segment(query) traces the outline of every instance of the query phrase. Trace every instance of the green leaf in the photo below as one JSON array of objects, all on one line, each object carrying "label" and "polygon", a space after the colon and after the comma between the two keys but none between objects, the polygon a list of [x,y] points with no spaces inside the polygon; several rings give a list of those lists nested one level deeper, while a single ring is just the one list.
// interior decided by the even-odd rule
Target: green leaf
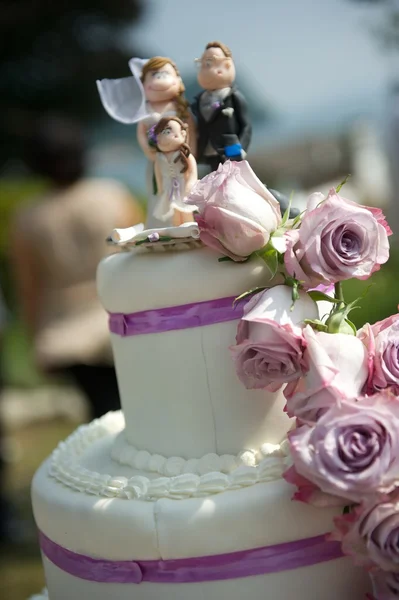
[{"label": "green leaf", "polygon": [[351,311],[357,309],[361,308],[357,303],[359,299],[360,298],[356,298],[355,300],[350,303],[349,303],[344,307],[341,309],[344,313],[346,318]]},{"label": "green leaf", "polygon": [[348,322],[347,315],[350,310],[354,310],[355,306],[348,310],[349,305],[345,307],[334,311],[330,315],[326,321],[327,328],[329,333],[341,333],[349,335],[356,335],[356,329],[351,321]]},{"label": "green leaf", "polygon": [[218,262],[236,262],[234,261],[233,260],[233,259],[227,256],[223,256],[223,257],[218,258]]},{"label": "green leaf", "polygon": [[285,273],[281,271],[281,275],[283,275],[284,279],[284,284],[292,288],[292,304],[290,308],[291,312],[294,308],[295,303],[299,298],[299,292],[303,287],[303,281],[297,280],[294,272],[294,276],[289,276]]},{"label": "green leaf", "polygon": [[327,332],[328,328],[321,320],[317,319],[305,319],[304,322],[305,324],[309,324],[313,329],[318,331]]},{"label": "green leaf", "polygon": [[330,315],[326,321],[326,324],[330,333],[343,333],[351,335],[356,335],[357,331],[353,322],[348,319],[349,312],[359,308],[358,301],[367,294],[370,285],[360,297],[345,305],[343,301],[342,287],[338,286],[336,289],[336,295],[338,295],[339,304],[335,306]]},{"label": "green leaf", "polygon": [[299,225],[303,215],[307,212],[307,208],[300,213],[300,214],[295,217],[290,228],[295,229],[297,225]]},{"label": "green leaf", "polygon": [[355,336],[357,334],[357,330],[355,324],[351,321],[348,319],[346,319],[346,323],[351,327],[354,333]]},{"label": "green leaf", "polygon": [[[341,305],[344,305],[344,301],[343,288],[342,283],[339,281],[334,284],[334,292],[335,296],[339,301]],[[341,308],[342,306],[338,307]]]},{"label": "green leaf", "polygon": [[298,289],[302,289],[303,285],[304,282],[295,278],[295,272],[293,276],[290,276],[283,272],[282,274],[284,278],[284,284],[290,287],[297,287]]},{"label": "green leaf", "polygon": [[274,278],[277,272],[278,268],[278,253],[272,245],[269,244],[257,252],[256,253],[266,264],[270,272],[272,278]]},{"label": "green leaf", "polygon": [[267,289],[267,287],[257,287],[252,289],[245,292],[236,298],[235,298],[233,302],[233,306],[238,302],[247,297],[261,292]]},{"label": "green leaf", "polygon": [[351,176],[351,174],[347,174],[343,181],[338,185],[336,189],[336,193],[338,194],[342,187],[346,184],[348,180]]},{"label": "green leaf", "polygon": [[294,193],[295,192],[291,192],[289,200],[288,206],[285,211],[283,216],[282,219],[281,225],[284,226],[286,223],[288,221],[291,208],[292,201]]},{"label": "green leaf", "polygon": [[299,294],[300,282],[296,280],[294,280],[292,287],[292,303],[290,309],[290,311],[294,310],[295,303],[299,298]]},{"label": "green leaf", "polygon": [[332,297],[322,292],[317,290],[312,290],[314,291],[309,291],[308,294],[314,301],[327,301],[333,303],[340,303],[341,301],[340,299]]}]

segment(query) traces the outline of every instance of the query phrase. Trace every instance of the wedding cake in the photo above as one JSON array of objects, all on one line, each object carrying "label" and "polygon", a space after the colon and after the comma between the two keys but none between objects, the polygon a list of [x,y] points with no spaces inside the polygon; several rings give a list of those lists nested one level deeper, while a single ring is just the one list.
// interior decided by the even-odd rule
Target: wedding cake
[{"label": "wedding cake", "polygon": [[[110,330],[123,410],[79,427],[39,468],[32,485],[33,508],[39,534],[49,600],[220,600],[262,600],[337,600],[364,599],[371,588],[368,574],[344,555],[340,541],[328,539],[335,518],[346,512],[341,502],[323,502],[323,492],[315,503],[292,501],[295,489],[287,472],[293,471],[292,436],[299,431],[292,400],[305,391],[296,389],[295,361],[281,360],[273,333],[268,339],[272,354],[264,386],[257,373],[267,359],[255,364],[255,374],[248,365],[254,358],[253,352],[241,363],[243,326],[251,328],[267,314],[281,320],[283,332],[307,330],[304,321],[321,324],[325,305],[319,311],[315,300],[328,297],[322,291],[315,296],[284,284],[284,277],[270,267],[270,254],[263,255],[252,246],[266,247],[271,235],[262,224],[262,244],[250,228],[257,219],[256,203],[265,203],[274,232],[289,225],[277,215],[275,202],[257,180],[252,186],[247,163],[228,164],[194,188],[192,198],[200,213],[197,222],[167,229],[146,231],[142,227],[113,232],[109,240],[125,249],[110,256],[100,263],[97,276],[99,296],[109,316]],[[240,186],[248,210],[242,235],[253,245],[236,260],[244,244],[232,246],[229,241],[238,239],[236,227],[229,239],[227,229],[211,242],[203,204],[209,199],[209,183],[223,196],[224,209],[237,207],[237,196],[225,192],[231,181]],[[262,295],[273,292],[265,308],[253,302],[254,289]],[[291,396],[284,397],[283,381],[291,390]],[[275,248],[283,237],[275,235]],[[251,386],[242,383],[253,377]]]}]

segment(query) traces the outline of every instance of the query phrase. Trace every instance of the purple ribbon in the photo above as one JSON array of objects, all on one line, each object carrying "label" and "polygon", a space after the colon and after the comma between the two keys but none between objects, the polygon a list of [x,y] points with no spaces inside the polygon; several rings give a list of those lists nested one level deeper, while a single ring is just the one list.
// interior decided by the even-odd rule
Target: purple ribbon
[{"label": "purple ribbon", "polygon": [[313,565],[343,557],[339,542],[327,541],[325,535],[265,547],[219,555],[169,560],[115,561],[97,559],[75,553],[60,546],[39,532],[39,539],[42,552],[52,563],[65,572],[82,579],[104,583],[121,583],[138,584],[142,582],[163,583],[191,583],[232,579],[280,572]]},{"label": "purple ribbon", "polygon": [[123,337],[128,336],[148,334],[192,328],[235,320],[242,319],[245,302],[233,304],[236,297],[231,297],[164,308],[144,311],[129,314],[117,313],[109,313],[109,327],[111,332]]}]

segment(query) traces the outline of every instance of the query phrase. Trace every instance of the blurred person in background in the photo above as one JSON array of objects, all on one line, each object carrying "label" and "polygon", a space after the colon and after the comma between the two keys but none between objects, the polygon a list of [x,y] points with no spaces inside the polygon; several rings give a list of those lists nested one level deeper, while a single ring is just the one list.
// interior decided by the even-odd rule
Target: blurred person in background
[{"label": "blurred person in background", "polygon": [[117,382],[112,359],[107,314],[99,302],[96,289],[96,271],[99,261],[108,253],[105,241],[113,227],[127,227],[142,221],[142,212],[125,187],[113,180],[89,178],[85,176],[86,143],[82,129],[73,121],[62,117],[48,117],[40,121],[27,147],[27,161],[34,174],[46,178],[50,183],[50,188],[45,195],[17,213],[12,228],[10,250],[10,258],[21,316],[31,338],[36,366],[42,373],[69,376],[88,399],[92,418],[96,418],[110,410],[118,410],[120,406]]}]

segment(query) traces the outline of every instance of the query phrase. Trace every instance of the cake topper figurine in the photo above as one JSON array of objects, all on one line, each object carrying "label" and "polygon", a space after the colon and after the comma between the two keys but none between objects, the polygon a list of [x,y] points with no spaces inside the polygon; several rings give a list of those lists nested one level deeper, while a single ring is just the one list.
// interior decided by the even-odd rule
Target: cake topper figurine
[{"label": "cake topper figurine", "polygon": [[192,105],[192,110],[197,119],[197,162],[210,166],[211,170],[216,170],[221,163],[228,159],[238,161],[244,159],[251,140],[251,125],[248,118],[246,101],[243,96],[233,85],[236,73],[231,50],[223,43],[216,41],[207,44],[201,59],[195,59],[199,69],[198,74],[198,82],[203,90],[195,99]]},{"label": "cake topper figurine", "polygon": [[169,225],[179,225],[185,222],[193,222],[193,207],[182,202],[197,180],[197,163],[186,142],[187,138],[188,125],[178,117],[162,117],[157,124],[150,129],[150,146],[156,150],[155,163],[155,174],[157,189],[157,202],[154,209],[155,218]]},{"label": "cake topper figurine", "polygon": [[148,143],[148,131],[164,116],[177,116],[188,125],[187,134],[187,141],[190,145],[191,151],[195,153],[196,136],[194,120],[190,112],[188,103],[184,96],[185,88],[176,65],[170,58],[157,56],[149,59],[133,58],[128,62],[133,76],[120,79],[104,79],[97,82],[98,89],[103,106],[111,117],[125,124],[137,123],[137,140],[144,154],[148,159],[146,183],[148,200],[147,209],[147,227],[155,227],[166,224],[154,217],[154,208],[158,201],[154,168],[156,149]]}]

